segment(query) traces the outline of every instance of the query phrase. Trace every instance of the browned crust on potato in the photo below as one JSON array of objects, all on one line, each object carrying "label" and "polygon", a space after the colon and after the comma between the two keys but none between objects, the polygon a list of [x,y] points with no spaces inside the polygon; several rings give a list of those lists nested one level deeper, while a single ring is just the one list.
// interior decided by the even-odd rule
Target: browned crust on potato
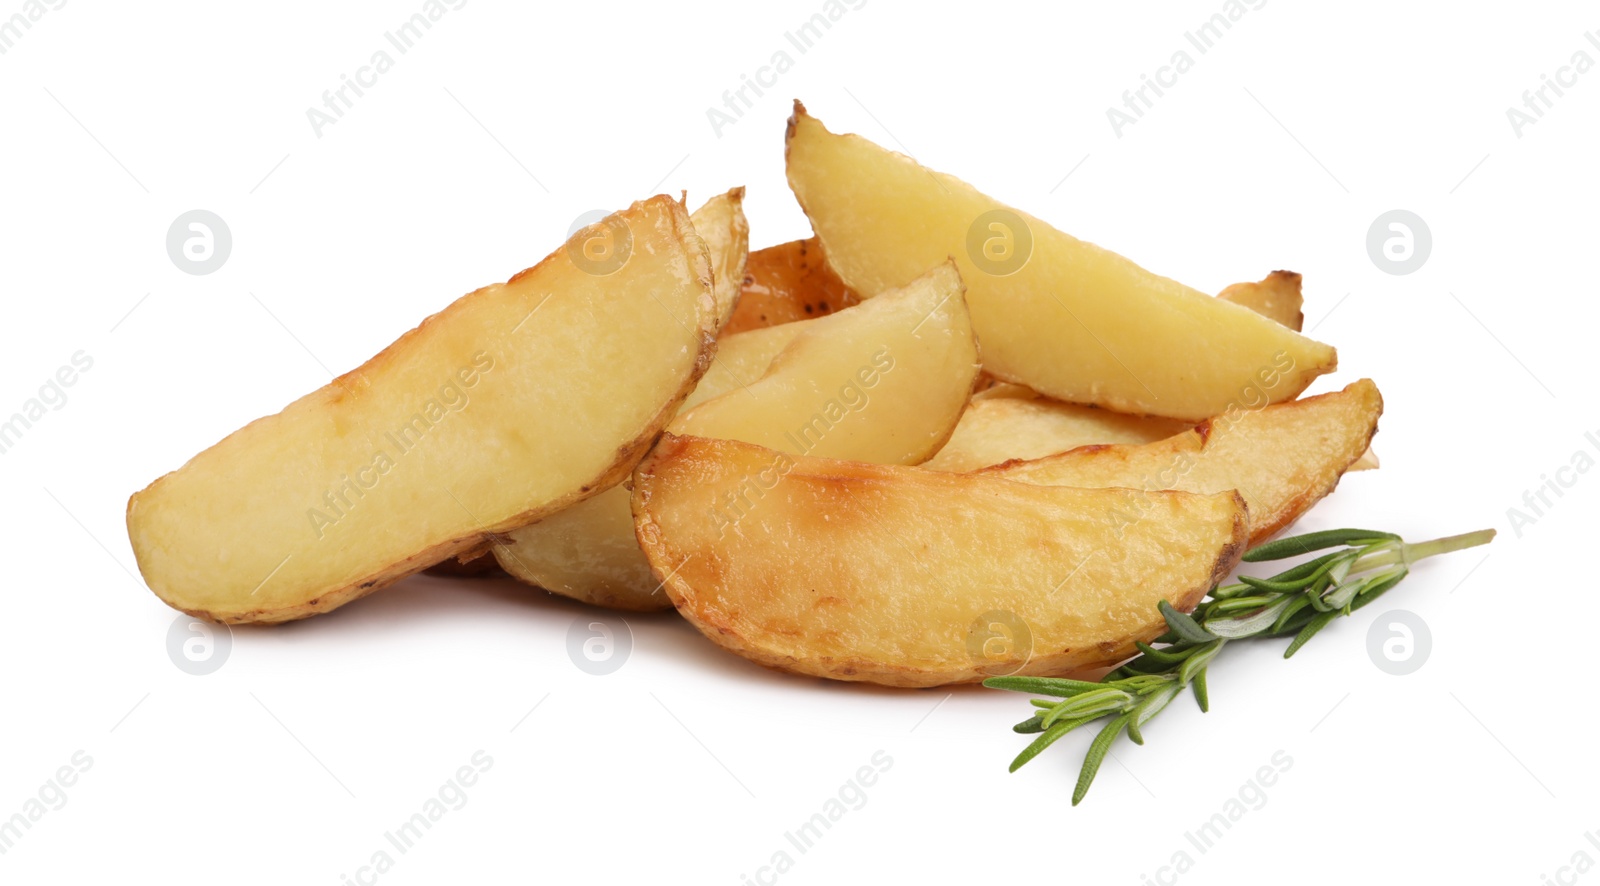
[{"label": "browned crust on potato", "polygon": [[[919,688],[977,683],[992,675],[975,666],[966,672],[954,672],[859,658],[823,655],[803,657],[775,652],[748,640],[731,617],[737,614],[704,602],[678,570],[667,572],[651,558],[652,573],[687,620],[717,645],[759,665],[784,672],[850,682],[867,682],[895,688]],[[1042,654],[1038,649],[1015,674],[1034,676],[1058,676],[1119,663],[1137,652],[1136,641],[1151,642],[1169,629],[1154,608],[1145,627],[1126,636],[1101,640],[1091,649],[1063,649]],[[648,552],[658,545],[662,530],[649,508],[657,462],[675,457],[688,439],[666,432],[635,470],[633,506],[636,534],[642,548]],[[1184,611],[1192,611],[1211,590],[1234,571],[1247,547],[1249,527],[1245,502],[1237,492],[1231,493],[1234,510],[1229,536],[1213,562],[1206,581],[1173,594],[1169,602]],[[818,480],[882,480],[874,473],[875,466],[842,461],[830,466],[834,473],[811,475]],[[1191,496],[1185,492],[1156,492],[1157,496]]]},{"label": "browned crust on potato", "polygon": [[820,243],[815,236],[750,251],[737,305],[724,333],[729,334],[827,315],[860,302],[859,296],[840,279],[823,253]]},{"label": "browned crust on potato", "polygon": [[[636,438],[621,445],[612,464],[573,493],[464,535],[435,545],[340,587],[330,588],[305,603],[286,607],[221,611],[183,609],[150,588],[164,602],[194,617],[227,624],[259,623],[274,624],[323,614],[421,571],[445,559],[471,551],[501,534],[511,531],[619,483],[630,474],[638,459],[649,449],[711,364],[716,348],[715,317],[710,259],[704,242],[697,236],[684,208],[669,197],[660,195],[635,203],[635,207],[661,200],[676,208],[664,216],[671,219],[675,233],[686,243],[703,289],[698,315],[700,347],[696,360],[678,394],[663,406]],[[432,323],[442,322],[467,299],[492,287],[485,287],[461,297],[423,321],[357,368],[347,372],[325,386],[292,402],[296,403],[321,395],[329,386],[348,390],[352,384],[364,384],[363,371],[374,364],[401,359],[400,346]],[[511,277],[511,283],[564,256],[560,247],[537,264]],[[131,530],[132,512],[143,490],[129,498],[126,515]],[[263,417],[246,424],[247,428],[267,419]],[[146,490],[161,482],[165,475],[146,486]]]}]

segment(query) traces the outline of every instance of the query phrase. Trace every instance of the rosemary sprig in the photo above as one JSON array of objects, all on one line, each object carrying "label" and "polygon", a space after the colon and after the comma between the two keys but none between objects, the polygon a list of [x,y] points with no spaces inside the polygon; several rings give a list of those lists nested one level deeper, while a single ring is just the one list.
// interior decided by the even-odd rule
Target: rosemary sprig
[{"label": "rosemary sprig", "polygon": [[1242,556],[1245,562],[1264,562],[1335,549],[1297,564],[1269,578],[1239,576],[1237,582],[1215,588],[1189,615],[1162,601],[1158,608],[1169,630],[1151,643],[1137,643],[1140,654],[1095,682],[1045,677],[994,677],[983,682],[987,687],[1048,696],[1031,700],[1039,713],[1013,726],[1015,732],[1039,736],[1011,762],[1013,772],[1071,731],[1101,720],[1107,720],[1089,747],[1071,800],[1075,807],[1083,799],[1114,740],[1123,733],[1142,746],[1144,725],[1186,689],[1192,691],[1202,712],[1209,709],[1205,669],[1229,642],[1247,639],[1293,636],[1283,655],[1288,659],[1333,620],[1371,603],[1406,577],[1412,564],[1425,558],[1486,544],[1496,536],[1492,529],[1408,544],[1395,534],[1357,529],[1340,529],[1278,539],[1260,545]]}]

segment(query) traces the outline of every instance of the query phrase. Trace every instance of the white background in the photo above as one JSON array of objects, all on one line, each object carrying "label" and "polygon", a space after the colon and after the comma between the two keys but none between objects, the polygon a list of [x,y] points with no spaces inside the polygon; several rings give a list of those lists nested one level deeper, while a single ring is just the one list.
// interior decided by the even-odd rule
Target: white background
[{"label": "white background", "polygon": [[[1182,39],[1222,3],[1046,4],[1009,9],[865,3],[802,56],[784,38],[822,4],[467,4],[446,16],[320,139],[305,116],[422,4],[71,3],[44,14],[0,59],[1,414],[10,415],[80,349],[94,365],[0,462],[7,581],[0,621],[0,818],[16,812],[81,748],[94,765],[0,860],[4,883],[96,882],[143,872],[159,882],[343,883],[480,748],[494,766],[379,883],[656,881],[739,884],[784,849],[795,862],[778,883],[1071,880],[1097,883],[1347,881],[1537,883],[1571,861],[1600,822],[1589,735],[1593,652],[1559,647],[1588,630],[1600,472],[1591,471],[1517,533],[1507,511],[1600,434],[1593,381],[1599,72],[1589,72],[1518,138],[1505,110],[1570,59],[1600,18],[1577,2],[1476,13],[1445,3],[1263,4],[1202,56]],[[980,689],[895,692],[782,676],[720,652],[672,614],[632,618],[633,655],[610,677],[583,674],[567,656],[567,629],[586,609],[507,583],[416,578],[324,617],[276,629],[235,629],[230,658],[211,676],[184,674],[165,649],[173,615],[138,580],[122,522],[126,496],[218,438],[354,366],[460,293],[528,267],[559,244],[577,215],[669,190],[699,199],[743,183],[756,247],[809,232],[783,178],[781,138],[793,95],[836,131],[856,131],[1203,291],[1286,267],[1306,274],[1307,328],[1340,348],[1341,370],[1314,391],[1374,376],[1386,396],[1378,471],[1350,476],[1301,528],[1370,524],[1418,539],[1493,525],[1495,545],[1429,563],[1382,603],[1337,624],[1288,664],[1274,645],[1233,651],[1211,669],[1212,713],[1177,704],[1149,731],[1145,748],[1119,743],[1084,806],[1068,805],[1085,734],[1008,776],[1024,698]],[[165,253],[167,226],[195,207],[217,212],[233,231],[232,256],[210,276],[183,274]],[[1387,275],[1367,256],[1367,227],[1396,207],[1420,214],[1433,233],[1431,258],[1413,275]],[[1387,676],[1367,657],[1367,627],[1397,606],[1431,627],[1432,655],[1412,676]],[[807,854],[784,840],[881,749],[894,765]],[[1185,841],[1280,749],[1294,765],[1207,854]],[[1180,48],[1196,65],[1119,139],[1105,113]],[[778,85],[718,137],[706,112],[781,49],[795,58]],[[1183,849],[1194,868],[1160,872]]]}]

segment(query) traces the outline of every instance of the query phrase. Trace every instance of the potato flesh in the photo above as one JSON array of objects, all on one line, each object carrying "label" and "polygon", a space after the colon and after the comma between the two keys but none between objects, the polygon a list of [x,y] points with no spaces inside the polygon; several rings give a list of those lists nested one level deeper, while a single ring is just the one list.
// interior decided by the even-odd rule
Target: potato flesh
[{"label": "potato flesh", "polygon": [[924,467],[934,470],[959,472],[974,470],[1011,460],[1038,458],[1086,445],[1120,443],[1146,443],[1164,439],[1189,427],[1175,420],[1124,415],[1097,408],[1045,399],[1016,396],[991,396],[972,400],[948,442]]},{"label": "potato flesh", "polygon": [[748,258],[748,223],[742,209],[744,188],[739,187],[712,198],[693,213],[690,218],[696,232],[706,244],[712,266],[713,292],[717,307],[716,329],[720,332],[731,320],[739,300]]},{"label": "potato flesh", "polygon": [[653,611],[671,608],[671,602],[660,590],[634,536],[629,491],[621,484],[509,534],[507,543],[494,547],[495,560],[512,577],[550,592],[606,608],[630,611]]},{"label": "potato flesh", "polygon": [[[958,420],[977,369],[977,354],[956,271],[946,264],[899,291],[831,316],[728,336],[701,386],[716,395],[683,413],[670,425],[675,432],[739,439],[790,451],[889,463],[918,463],[940,448]],[[496,549],[497,560],[513,576],[551,591],[612,608],[646,610],[670,607],[635,540],[628,496],[613,489],[511,534],[511,544]],[[759,379],[736,383],[765,356],[769,366]],[[783,341],[781,353],[769,355],[769,349]],[[690,399],[700,401],[700,388]]]},{"label": "potato flesh", "polygon": [[775,327],[754,329],[721,337],[712,364],[685,402],[682,410],[688,410],[706,401],[741,389],[757,382],[766,372],[775,357],[808,327],[807,320]]},{"label": "potato flesh", "polygon": [[957,272],[948,262],[935,268],[902,288],[844,312],[815,320],[776,358],[758,382],[701,404],[677,417],[669,426],[673,433],[734,439],[793,453],[883,463],[915,464],[927,459],[945,443],[961,414],[979,369],[977,349]]},{"label": "potato flesh", "polygon": [[1090,446],[1035,460],[1006,463],[980,473],[1023,482],[1057,486],[1175,489],[1204,494],[1237,488],[1249,506],[1250,544],[1258,544],[1284,528],[1334,489],[1343,473],[1367,451],[1384,404],[1375,383],[1363,378],[1340,391],[1218,418],[1165,440],[1141,445]]},{"label": "potato flesh", "polygon": [[843,283],[828,264],[817,240],[813,237],[781,244],[752,252],[749,259],[737,309],[728,330],[736,332],[788,323],[826,315],[860,302],[859,297]]},{"label": "potato flesh", "polygon": [[[639,540],[678,611],[716,643],[759,663],[811,676],[913,687],[976,681],[997,673],[1057,675],[1121,660],[1166,629],[1156,607],[1161,599],[1188,610],[1236,564],[1245,536],[1245,506],[1235,493],[1208,495],[1033,486],[988,477],[791,456],[748,444],[667,435],[637,469],[633,493]],[[1032,643],[972,649],[969,638],[998,614],[1026,623]],[[1119,512],[1143,515],[1138,521],[1118,523]]]},{"label": "potato flesh", "polygon": [[[788,179],[839,277],[865,299],[900,284],[947,256],[954,256],[967,283],[969,304],[988,372],[1061,400],[1101,406],[1120,412],[1199,421],[1224,412],[1252,390],[1260,389],[1270,403],[1293,398],[1317,376],[1336,367],[1335,351],[1245,309],[1148,272],[1126,258],[1070,236],[988,198],[957,178],[930,170],[859,137],[834,135],[797,106],[788,137]],[[1031,232],[1032,246],[1025,265],[1005,277],[977,268],[968,247],[969,230],[991,211],[1009,213]],[[1005,226],[992,230],[1003,248]],[[1264,386],[1259,379],[1270,372],[1275,383]]]},{"label": "potato flesh", "polygon": [[327,611],[343,603],[618,482],[685,396],[709,358],[715,313],[707,254],[681,205],[659,196],[617,214],[632,232],[632,254],[616,272],[599,277],[576,266],[566,247],[510,280],[464,296],[358,368],[271,416],[253,422],[133,496],[127,509],[130,540],[146,581],[163,600],[183,611],[227,622],[280,621]]}]

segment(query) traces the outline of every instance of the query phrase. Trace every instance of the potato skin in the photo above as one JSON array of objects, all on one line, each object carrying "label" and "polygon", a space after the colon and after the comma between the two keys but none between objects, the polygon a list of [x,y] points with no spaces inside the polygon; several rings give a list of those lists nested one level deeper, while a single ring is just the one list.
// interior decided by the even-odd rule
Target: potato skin
[{"label": "potato skin", "polygon": [[[668,435],[636,469],[633,499],[638,539],[679,612],[715,643],[758,664],[805,675],[907,688],[976,682],[999,673],[1061,675],[1119,662],[1167,630],[1155,606],[1160,599],[1190,610],[1236,565],[1247,538],[1246,507],[1236,492],[1213,495],[1034,487],[973,475],[789,456],[737,442]],[[1029,626],[1030,648],[983,660],[969,652],[974,621],[994,612],[1010,613]],[[707,507],[752,476],[764,488],[758,500],[736,526],[722,535],[704,517]],[[1119,507],[1142,516],[1119,533],[1107,516]],[[772,486],[761,475],[777,457],[791,465]]]},{"label": "potato skin", "polygon": [[732,333],[808,319],[825,315],[858,303],[860,299],[836,274],[826,260],[819,241],[814,237],[776,245],[750,253],[737,308],[724,332]]}]

